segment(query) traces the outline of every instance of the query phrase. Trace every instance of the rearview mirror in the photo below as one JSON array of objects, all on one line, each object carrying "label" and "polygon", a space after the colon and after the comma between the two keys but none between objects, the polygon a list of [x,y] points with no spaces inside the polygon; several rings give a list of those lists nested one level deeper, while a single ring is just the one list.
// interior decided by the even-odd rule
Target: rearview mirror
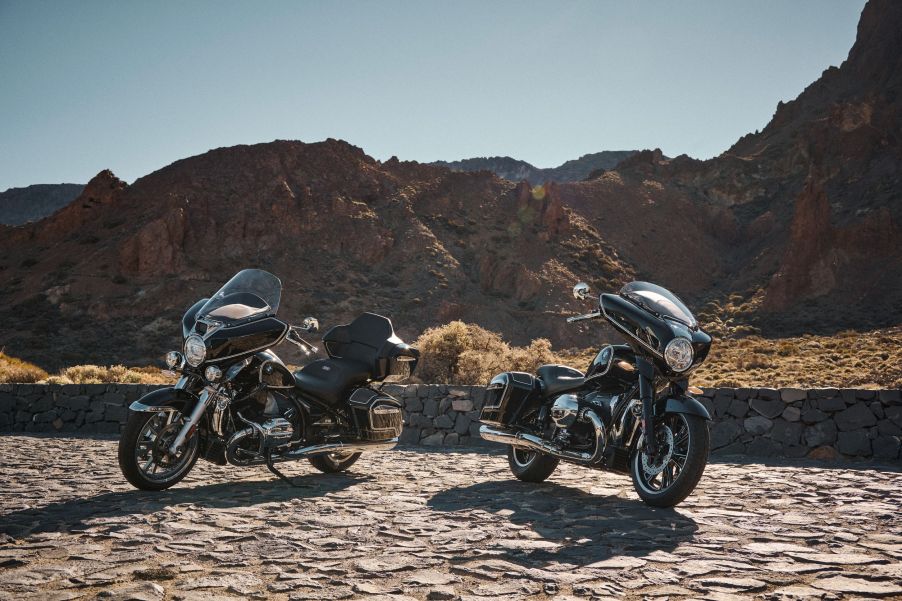
[{"label": "rearview mirror", "polygon": [[319,327],[318,320],[312,317],[308,317],[303,320],[303,328],[309,332],[314,333],[318,331]]},{"label": "rearview mirror", "polygon": [[578,282],[573,288],[573,297],[579,300],[584,300],[588,297],[590,292],[590,288],[588,284],[584,282]]}]

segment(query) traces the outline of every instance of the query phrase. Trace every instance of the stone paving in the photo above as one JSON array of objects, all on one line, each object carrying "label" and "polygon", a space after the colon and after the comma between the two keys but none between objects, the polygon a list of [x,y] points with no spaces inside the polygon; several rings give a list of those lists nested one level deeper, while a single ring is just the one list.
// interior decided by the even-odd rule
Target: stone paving
[{"label": "stone paving", "polygon": [[863,464],[827,465],[808,462],[763,465],[719,462],[710,464],[695,494],[675,510],[652,509],[638,500],[627,477],[562,465],[547,483],[535,486],[514,481],[501,454],[486,452],[412,449],[365,455],[347,474],[323,475],[305,463],[283,465],[301,487],[293,488],[273,478],[264,468],[238,470],[199,462],[188,479],[166,493],[144,493],[129,488],[117,469],[114,440],[0,435],[0,599],[316,599],[382,598],[431,600],[669,598],[727,599],[752,596],[760,599],[902,597],[902,472]]}]

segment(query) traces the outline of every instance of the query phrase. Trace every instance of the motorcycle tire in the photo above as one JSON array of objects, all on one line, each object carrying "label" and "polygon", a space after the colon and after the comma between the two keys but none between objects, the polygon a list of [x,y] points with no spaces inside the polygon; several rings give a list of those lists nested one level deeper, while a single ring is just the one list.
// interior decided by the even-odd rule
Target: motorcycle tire
[{"label": "motorcycle tire", "polygon": [[514,476],[522,481],[536,483],[543,482],[554,472],[559,462],[557,458],[534,451],[529,451],[509,445],[507,455],[510,468]]},{"label": "motorcycle tire", "polygon": [[669,485],[659,490],[654,490],[640,474],[642,469],[642,450],[636,450],[630,460],[630,473],[635,490],[641,499],[648,505],[669,508],[678,504],[691,494],[700,480],[708,460],[710,445],[710,436],[707,421],[698,416],[689,414],[666,414],[665,418],[681,418],[689,435],[685,462],[682,468]]},{"label": "motorcycle tire", "polygon": [[308,460],[316,469],[324,473],[338,473],[346,470],[352,466],[360,457],[362,453],[355,453],[346,457],[334,456],[334,454],[327,454],[310,457]]},{"label": "motorcycle tire", "polygon": [[198,458],[198,438],[195,434],[186,443],[185,456],[179,459],[179,465],[173,470],[171,474],[155,478],[148,475],[139,463],[136,450],[143,432],[150,422],[161,414],[156,413],[130,412],[127,422],[119,440],[118,453],[118,462],[121,470],[127,481],[140,490],[153,491],[159,491],[164,490],[180,482],[192,469]]}]

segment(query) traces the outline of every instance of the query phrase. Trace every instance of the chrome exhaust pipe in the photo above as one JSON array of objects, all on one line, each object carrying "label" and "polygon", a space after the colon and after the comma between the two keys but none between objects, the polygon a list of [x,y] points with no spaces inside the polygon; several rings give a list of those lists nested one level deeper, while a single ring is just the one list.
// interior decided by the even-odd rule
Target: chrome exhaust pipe
[{"label": "chrome exhaust pipe", "polygon": [[594,427],[596,438],[596,445],[593,453],[564,450],[557,445],[538,436],[532,434],[486,425],[481,426],[479,432],[482,439],[539,452],[565,460],[586,465],[594,465],[601,462],[606,444],[606,433],[603,423],[594,411],[586,410],[577,419],[590,423]]},{"label": "chrome exhaust pipe", "polygon": [[348,443],[342,442],[329,443],[310,446],[292,450],[286,453],[272,457],[276,461],[284,461],[331,453],[351,453],[375,451],[390,450],[394,448],[400,440],[396,437],[391,439],[382,441],[356,441]]},{"label": "chrome exhaust pipe", "polygon": [[[382,441],[368,441],[338,442],[313,445],[290,450],[286,452],[277,454],[275,448],[272,457],[273,463],[278,463],[331,453],[353,453],[375,451],[392,450],[400,440],[396,437],[391,439]],[[254,430],[250,427],[238,432],[231,437],[227,444],[226,456],[229,463],[238,466],[266,465],[266,459],[261,455],[246,459],[238,456],[238,444],[245,438],[254,434]]]}]

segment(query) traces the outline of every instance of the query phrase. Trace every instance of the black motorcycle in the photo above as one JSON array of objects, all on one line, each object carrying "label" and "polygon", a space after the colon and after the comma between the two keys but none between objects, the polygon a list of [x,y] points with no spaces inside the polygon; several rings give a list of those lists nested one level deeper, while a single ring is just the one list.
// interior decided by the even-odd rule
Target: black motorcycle
[{"label": "black motorcycle", "polygon": [[266,465],[275,475],[290,482],[273,464],[304,458],[323,473],[340,472],[350,467],[363,451],[391,449],[397,444],[402,428],[402,403],[377,389],[375,383],[403,379],[414,371],[420,354],[396,336],[389,318],[366,312],[347,325],[332,327],[322,338],[329,359],[314,360],[293,373],[270,349],[284,341],[292,343],[308,356],[318,349],[303,339],[300,332],[317,332],[317,319],[307,318],[299,328],[277,318],[282,286],[277,276],[252,268],[238,273],[209,299],[201,299],[186,312],[182,320],[183,352],[170,351],[165,358],[169,369],[182,373],[176,385],[149,393],[131,405],[128,420],[119,442],[118,457],[122,472],[130,483],[143,490],[163,490],[179,482],[191,469],[199,456],[219,465]]},{"label": "black motorcycle", "polygon": [[[602,317],[624,336],[628,344],[604,346],[596,355],[586,373],[561,365],[544,365],[534,375],[517,372],[500,373],[490,381],[480,419],[481,438],[509,445],[508,458],[510,469],[518,479],[538,483],[549,477],[561,460],[594,468],[630,474],[637,494],[649,505],[664,507],[676,506],[692,492],[703,474],[709,453],[708,410],[688,393],[702,392],[689,386],[687,376],[704,361],[710,349],[711,337],[700,329],[695,318],[678,297],[662,287],[640,281],[626,284],[618,294],[600,294],[598,311],[568,318],[568,323]],[[581,282],[572,289],[576,299],[589,298],[589,286]]]}]

